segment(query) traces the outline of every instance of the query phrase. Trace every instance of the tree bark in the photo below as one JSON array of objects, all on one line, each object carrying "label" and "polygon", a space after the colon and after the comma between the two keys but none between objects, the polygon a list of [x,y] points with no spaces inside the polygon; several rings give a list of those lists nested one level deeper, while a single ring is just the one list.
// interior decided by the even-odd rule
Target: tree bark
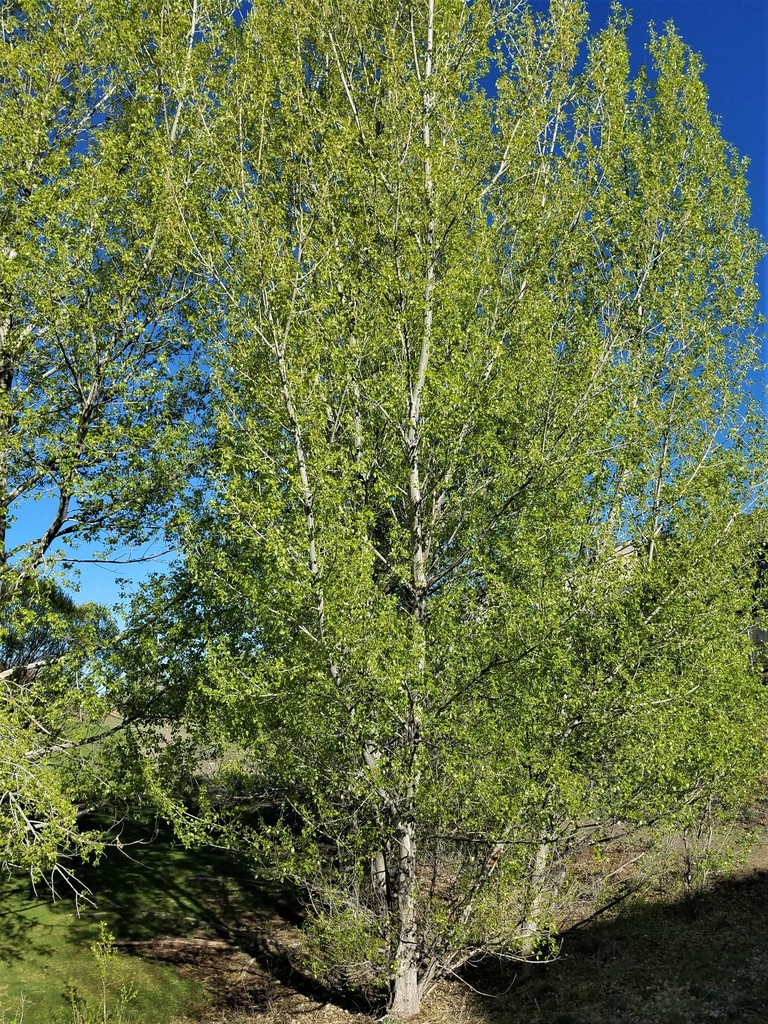
[{"label": "tree bark", "polygon": [[376,913],[380,916],[387,914],[388,902],[388,891],[386,858],[383,851],[378,851],[371,860],[371,879],[374,907]]},{"label": "tree bark", "polygon": [[401,822],[398,829],[398,841],[399,863],[396,877],[397,905],[399,920],[399,936],[396,957],[397,966],[392,985],[392,995],[390,1009],[393,1016],[399,1019],[408,1019],[420,1011],[420,995],[418,983],[418,928],[415,895],[415,840],[413,823]]},{"label": "tree bark", "polygon": [[543,906],[543,888],[551,854],[551,844],[548,838],[542,838],[536,851],[531,879],[531,887],[533,891],[533,897],[522,930],[521,954],[525,959],[521,972],[523,977],[528,977],[532,972],[536,949],[536,942],[540,929]]},{"label": "tree bark", "polygon": [[[5,312],[0,320],[0,402],[2,406],[0,413],[0,605],[7,585],[2,574],[7,561],[7,533],[9,513],[8,486],[9,482],[8,477],[11,449],[10,434],[13,422],[10,410],[12,389],[14,377],[14,364],[10,347],[11,315]],[[4,301],[10,305],[10,296],[3,296]],[[0,254],[7,254],[9,250],[0,248]]]}]

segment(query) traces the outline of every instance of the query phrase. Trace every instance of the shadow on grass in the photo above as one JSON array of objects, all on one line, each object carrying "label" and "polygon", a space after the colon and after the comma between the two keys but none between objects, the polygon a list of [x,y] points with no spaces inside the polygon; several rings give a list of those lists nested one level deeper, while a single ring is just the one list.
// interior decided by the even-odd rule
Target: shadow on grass
[{"label": "shadow on grass", "polygon": [[[93,916],[105,917],[121,950],[143,956],[157,955],[152,940],[217,939],[228,943],[233,953],[241,952],[257,965],[259,981],[245,994],[248,1005],[256,1008],[267,1000],[264,990],[278,983],[316,1002],[331,1003],[351,1012],[370,1012],[381,1007],[355,992],[328,989],[302,970],[288,950],[274,938],[275,929],[293,931],[301,925],[304,917],[296,891],[284,883],[256,878],[246,864],[232,853],[210,849],[187,850],[175,842],[171,831],[127,822],[120,836],[120,847],[109,847],[97,865],[82,865],[77,871],[78,879],[91,890],[95,902],[72,927],[81,932],[83,943],[92,932]],[[185,949],[182,942],[171,959],[194,970],[197,957],[193,947]],[[232,986],[231,999],[221,989],[219,1002],[242,1006],[245,997],[241,986]]]},{"label": "shadow on grass", "polygon": [[476,989],[492,993],[492,998],[464,994],[475,1020],[496,1024],[619,1024],[622,1020],[636,1024],[701,1024],[710,1020],[764,1024],[768,1019],[768,872],[762,871],[738,880],[724,881],[693,904],[643,905],[628,908],[614,921],[592,923],[563,936],[561,958],[556,962],[535,967],[531,978],[522,984],[513,964],[486,963],[468,972],[465,980]]},{"label": "shadow on grass", "polygon": [[30,952],[40,955],[49,955],[52,951],[52,946],[39,940],[39,935],[33,938],[33,934],[36,930],[35,905],[29,901],[33,894],[28,877],[11,876],[0,881],[0,940],[0,964],[24,960]]},{"label": "shadow on grass", "polygon": [[111,929],[118,940],[145,940],[160,935],[183,937],[198,929],[224,937],[242,912],[265,913],[279,902],[279,894],[257,884],[244,866],[230,855],[212,850],[187,850],[176,843],[169,830],[156,830],[130,822],[120,833],[118,847],[109,848],[96,865],[81,865],[77,872],[78,878],[93,892],[97,910],[108,915]]}]

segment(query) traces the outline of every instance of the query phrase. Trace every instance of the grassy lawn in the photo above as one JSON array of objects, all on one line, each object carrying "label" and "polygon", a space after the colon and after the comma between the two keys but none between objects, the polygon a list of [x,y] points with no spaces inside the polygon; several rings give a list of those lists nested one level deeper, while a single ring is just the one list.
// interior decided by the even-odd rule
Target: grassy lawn
[{"label": "grassy lawn", "polygon": [[[102,983],[105,979],[110,1003],[117,1010],[121,990],[137,992],[127,1005],[121,1021],[140,1024],[165,1024],[194,1016],[210,999],[201,982],[181,975],[163,962],[146,958],[144,947],[129,945],[162,936],[204,940],[223,935],[238,919],[241,909],[258,907],[258,896],[243,869],[223,855],[189,852],[174,844],[168,834],[152,835],[135,825],[122,834],[123,850],[110,849],[97,866],[84,866],[76,873],[91,890],[94,905],[80,902],[79,913],[71,893],[54,902],[44,889],[34,895],[27,876],[4,879],[0,884],[0,1024],[11,1024],[23,1012],[23,1024],[69,1024],[73,1021],[72,996],[91,1014],[102,1005]],[[99,939],[103,921],[116,943],[113,954],[100,964],[91,948]]]},{"label": "grassy lawn", "polygon": [[[100,938],[99,920],[105,920],[109,929],[113,928],[109,914],[83,913],[78,917],[72,900],[62,900],[54,904],[47,899],[34,897],[27,878],[11,878],[0,887],[0,1003],[4,1021],[12,1021],[23,1013],[24,1024],[49,1024],[72,1021],[71,999],[92,1010],[101,1005],[102,979],[99,963],[90,948]],[[166,966],[116,952],[103,966],[109,1004],[116,1008],[120,1000],[121,989],[138,994],[127,1003],[125,1021],[167,1024],[174,1016],[200,1007],[206,1000],[206,992],[198,983],[182,978]]]}]

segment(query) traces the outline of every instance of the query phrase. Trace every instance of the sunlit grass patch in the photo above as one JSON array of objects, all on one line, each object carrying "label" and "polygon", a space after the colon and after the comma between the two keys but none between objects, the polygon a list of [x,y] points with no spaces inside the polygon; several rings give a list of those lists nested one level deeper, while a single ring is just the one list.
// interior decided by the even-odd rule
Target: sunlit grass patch
[{"label": "sunlit grass patch", "polygon": [[[204,1006],[209,996],[202,984],[182,976],[165,964],[141,958],[112,946],[107,955],[98,956],[110,934],[122,937],[135,926],[139,937],[159,931],[148,914],[150,904],[157,906],[157,886],[150,883],[151,874],[145,874],[143,886],[137,864],[124,859],[125,878],[133,882],[125,897],[134,906],[134,915],[125,920],[111,890],[120,877],[120,864],[115,854],[87,872],[96,905],[77,904],[71,893],[55,901],[47,891],[33,892],[28,876],[13,876],[0,881],[0,1022],[6,1024],[23,1019],[24,1024],[51,1024],[88,1021],[94,1010],[106,1004],[121,1015],[108,1018],[124,1024],[165,1024]],[[174,851],[166,847],[166,859],[173,865]]]}]

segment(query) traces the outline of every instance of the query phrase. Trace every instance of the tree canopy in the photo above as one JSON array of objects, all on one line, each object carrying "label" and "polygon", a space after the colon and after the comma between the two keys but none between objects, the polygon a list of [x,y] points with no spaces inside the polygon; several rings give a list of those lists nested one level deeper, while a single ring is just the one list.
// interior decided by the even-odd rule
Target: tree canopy
[{"label": "tree canopy", "polygon": [[437,977],[484,950],[530,957],[556,920],[573,850],[627,827],[685,821],[715,794],[725,802],[746,789],[763,767],[764,701],[750,657],[749,510],[762,501],[760,425],[746,387],[757,357],[754,269],[762,249],[749,220],[742,161],[723,141],[707,107],[700,64],[671,27],[650,37],[648,67],[631,79],[623,13],[589,38],[582,4],[558,1],[545,18],[517,5],[288,3],[252,10],[225,41],[214,106],[206,110],[208,198],[185,215],[194,257],[205,268],[211,395],[202,489],[177,528],[186,558],[176,591],[195,612],[186,648],[181,624],[153,641],[160,672],[198,681],[189,706],[204,732],[240,746],[254,790],[283,808],[278,823],[251,832],[254,851],[310,890],[317,970],[389,981],[393,1014],[408,1017]]},{"label": "tree canopy", "polygon": [[[185,97],[194,77],[190,34],[196,30],[182,4],[130,5],[119,18],[112,3],[79,4],[3,3],[0,61],[0,190],[4,208],[0,224],[0,413],[4,438],[0,452],[0,593],[8,596],[41,567],[66,558],[59,539],[137,540],[167,496],[176,461],[170,457],[183,425],[183,406],[176,406],[167,389],[187,340],[192,282],[180,259],[181,233],[172,196],[188,187],[182,138],[186,125]],[[40,535],[10,543],[16,510],[44,497],[50,502],[50,521]]]},{"label": "tree canopy", "polygon": [[[258,865],[296,880],[309,896],[308,950],[316,972],[338,982],[389,986],[392,1014],[411,1017],[436,979],[484,951],[534,959],[563,915],[574,852],[627,829],[686,826],[706,805],[738,802],[764,769],[765,699],[750,647],[756,526],[763,503],[762,421],[748,391],[758,354],[755,267],[763,248],[750,224],[743,161],[721,138],[701,81],[701,64],[671,27],[650,37],[648,67],[630,76],[625,15],[616,7],[606,27],[589,36],[583,2],[554,0],[546,17],[521,4],[286,1],[237,13],[195,3],[171,28],[164,5],[124,24],[120,51],[100,65],[89,52],[58,75],[59,88],[77,96],[36,145],[68,137],[55,172],[19,194],[21,225],[3,241],[15,311],[0,341],[7,355],[5,494],[49,486],[60,497],[53,530],[139,531],[147,503],[184,492],[167,527],[181,555],[176,573],[137,598],[121,652],[118,690],[152,699],[152,717],[184,714],[185,736],[220,745],[221,770],[274,812],[236,827]],[[167,396],[166,377],[185,366],[204,377],[206,402]],[[49,534],[11,569],[13,580],[39,566]],[[202,358],[178,358],[178,343],[194,333]],[[74,8],[41,34],[73,29]],[[101,84],[88,92],[72,70],[81,66]],[[94,124],[84,149],[77,134],[84,115]],[[29,35],[26,21],[5,34]]]}]

